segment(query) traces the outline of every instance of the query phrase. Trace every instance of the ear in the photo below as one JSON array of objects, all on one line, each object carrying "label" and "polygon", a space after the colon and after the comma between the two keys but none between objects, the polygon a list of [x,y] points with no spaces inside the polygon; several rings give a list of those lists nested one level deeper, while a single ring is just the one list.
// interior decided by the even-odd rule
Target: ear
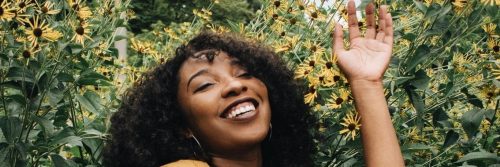
[{"label": "ear", "polygon": [[188,138],[192,138],[193,134],[191,130],[192,129],[187,128],[182,130],[182,135],[183,133],[184,137]]}]

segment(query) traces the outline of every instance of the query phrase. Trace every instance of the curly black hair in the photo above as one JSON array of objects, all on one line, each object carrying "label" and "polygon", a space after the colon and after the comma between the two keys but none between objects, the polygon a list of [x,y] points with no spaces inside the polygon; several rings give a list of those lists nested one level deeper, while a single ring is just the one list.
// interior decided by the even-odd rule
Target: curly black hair
[{"label": "curly black hair", "polygon": [[247,41],[233,34],[219,34],[207,32],[202,32],[187,43],[177,48],[174,57],[151,71],[143,75],[142,79],[125,94],[121,106],[117,112],[113,114],[109,131],[111,136],[105,147],[103,163],[106,166],[159,166],[182,159],[192,159],[201,160],[213,165],[208,154],[203,152],[192,140],[186,136],[184,131],[187,127],[187,121],[177,101],[177,93],[179,78],[178,73],[182,63],[197,52],[209,50],[225,51],[229,56],[237,58],[248,71],[248,72],[262,81],[267,86],[271,109],[272,136],[262,143],[263,166],[313,166],[312,154],[315,149],[312,134],[309,130],[316,126],[316,118],[309,112],[309,108],[303,101],[303,88],[293,77],[293,73],[281,58],[269,48],[254,42]]}]

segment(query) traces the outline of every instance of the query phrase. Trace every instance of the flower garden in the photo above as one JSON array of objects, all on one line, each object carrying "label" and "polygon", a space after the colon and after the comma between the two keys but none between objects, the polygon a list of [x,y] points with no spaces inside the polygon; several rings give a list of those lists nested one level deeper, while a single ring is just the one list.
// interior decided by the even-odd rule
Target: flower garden
[{"label": "flower garden", "polygon": [[[316,166],[364,166],[359,130],[362,126],[356,113],[348,83],[336,64],[336,57],[332,53],[332,33],[335,23],[345,24],[347,16],[345,4],[347,0],[306,1],[300,0],[262,0],[261,5],[248,22],[231,22],[220,24],[213,21],[214,9],[226,0],[211,1],[208,5],[192,11],[194,17],[191,21],[166,24],[159,22],[152,24],[151,29],[140,33],[117,34],[116,28],[130,26],[129,21],[135,17],[134,11],[130,9],[130,0],[119,1],[111,0],[0,0],[0,166],[101,166],[103,145],[108,138],[109,117],[119,108],[124,92],[141,79],[141,74],[166,61],[175,53],[175,48],[203,30],[219,33],[235,32],[249,39],[272,47],[288,64],[295,72],[295,78],[305,86],[304,99],[321,123],[309,132],[314,133],[317,150],[314,156]],[[500,84],[500,17],[500,0],[374,0],[375,6],[388,5],[394,21],[395,40],[392,59],[384,79],[385,93],[393,123],[397,132],[406,166],[495,166],[500,164],[499,88]],[[119,51],[116,41],[126,41],[127,52]],[[364,15],[358,14],[359,26],[364,28]],[[361,11],[368,2],[362,0],[357,9]]]}]

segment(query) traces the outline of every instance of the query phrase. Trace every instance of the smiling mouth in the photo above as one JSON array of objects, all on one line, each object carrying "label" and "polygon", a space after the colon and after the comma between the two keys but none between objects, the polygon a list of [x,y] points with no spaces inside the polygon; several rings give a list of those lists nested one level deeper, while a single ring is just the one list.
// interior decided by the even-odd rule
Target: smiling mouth
[{"label": "smiling mouth", "polygon": [[251,98],[247,98],[239,100],[238,100],[230,104],[224,111],[221,115],[222,118],[229,119],[235,119],[235,120],[248,118],[254,116],[256,113],[256,108],[257,108],[259,104],[258,103],[255,99]]}]

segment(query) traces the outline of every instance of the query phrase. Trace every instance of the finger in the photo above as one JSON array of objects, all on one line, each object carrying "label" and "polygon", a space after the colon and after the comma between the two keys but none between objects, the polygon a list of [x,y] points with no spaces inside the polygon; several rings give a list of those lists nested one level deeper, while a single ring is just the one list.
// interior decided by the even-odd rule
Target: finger
[{"label": "finger", "polygon": [[393,35],[394,37],[393,30],[393,26],[392,15],[389,13],[388,13],[385,18],[386,18],[385,21],[386,19],[385,23],[386,27],[384,33],[385,31],[385,34],[384,43],[391,44],[393,43]]},{"label": "finger", "polygon": [[337,23],[335,27],[334,34],[334,41],[333,48],[334,53],[340,51],[344,50],[343,41],[343,36],[342,27],[341,25]]},{"label": "finger", "polygon": [[383,41],[385,37],[385,20],[383,19],[379,19],[379,29],[376,35],[376,40],[383,42]]},{"label": "finger", "polygon": [[359,37],[360,37],[360,33],[358,25],[358,21],[357,21],[355,5],[354,0],[350,0],[348,3],[348,10],[347,8],[348,16],[349,34],[350,39],[351,41],[356,38]]},{"label": "finger", "polygon": [[384,5],[382,5],[379,9],[379,16],[378,20],[379,22],[378,27],[379,27],[378,31],[384,31],[386,26],[385,25],[386,10],[386,6]]},{"label": "finger", "polygon": [[375,25],[374,8],[374,7],[373,3],[369,3],[365,9],[366,15],[366,20],[367,28],[365,37],[369,39],[374,39],[376,34]]}]

